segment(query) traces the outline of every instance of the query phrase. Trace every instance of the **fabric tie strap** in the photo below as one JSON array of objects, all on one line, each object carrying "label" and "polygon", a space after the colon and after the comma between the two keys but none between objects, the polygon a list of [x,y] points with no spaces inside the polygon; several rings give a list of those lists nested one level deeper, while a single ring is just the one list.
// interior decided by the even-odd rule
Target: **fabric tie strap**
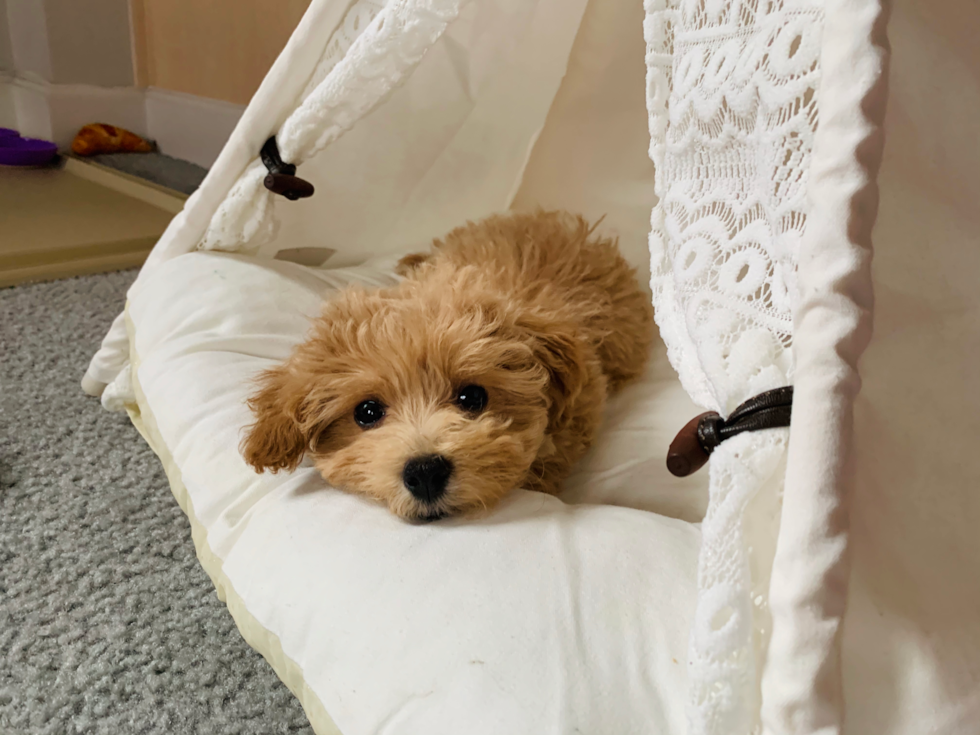
[{"label": "fabric tie strap", "polygon": [[260,152],[261,159],[269,173],[264,180],[264,186],[273,193],[281,195],[292,201],[312,196],[315,190],[313,185],[307,181],[296,176],[296,166],[282,161],[275,135],[266,141]]},{"label": "fabric tie strap", "polygon": [[685,477],[697,471],[707,462],[712,451],[725,440],[743,432],[785,427],[790,425],[792,408],[793,386],[788,386],[765,392],[746,401],[737,407],[726,420],[715,411],[707,412],[694,418],[679,431],[669,448],[666,462],[668,470],[677,477]]}]

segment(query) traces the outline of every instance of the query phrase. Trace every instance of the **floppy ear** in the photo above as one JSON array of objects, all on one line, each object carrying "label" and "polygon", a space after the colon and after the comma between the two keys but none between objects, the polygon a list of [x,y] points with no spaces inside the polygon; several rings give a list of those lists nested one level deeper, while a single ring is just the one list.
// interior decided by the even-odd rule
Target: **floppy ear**
[{"label": "floppy ear", "polygon": [[258,472],[269,470],[276,472],[280,470],[292,470],[299,464],[307,447],[307,439],[301,430],[296,413],[301,397],[292,394],[290,377],[285,365],[264,372],[258,380],[259,390],[246,402],[255,416],[255,422],[248,427],[240,449],[246,462]]},{"label": "floppy ear", "polygon": [[569,412],[588,382],[589,376],[588,362],[589,352],[587,346],[577,334],[574,325],[539,314],[526,314],[519,317],[518,324],[529,336],[532,353],[549,374],[549,385],[548,394],[550,401],[548,434],[567,420]]}]

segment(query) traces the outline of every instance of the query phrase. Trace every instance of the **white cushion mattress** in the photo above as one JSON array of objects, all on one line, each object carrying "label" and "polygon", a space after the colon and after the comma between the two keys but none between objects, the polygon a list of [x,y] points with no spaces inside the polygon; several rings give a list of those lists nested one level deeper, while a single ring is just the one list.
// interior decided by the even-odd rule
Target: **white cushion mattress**
[{"label": "white cushion mattress", "polygon": [[176,494],[191,521],[200,557],[248,641],[261,651],[302,701],[317,732],[409,734],[684,733],[686,638],[694,604],[699,531],[692,523],[704,506],[704,481],[669,482],[662,468],[666,441],[694,412],[659,353],[645,378],[611,406],[606,434],[572,479],[565,499],[517,490],[488,518],[409,525],[370,502],[331,489],[307,463],[291,474],[257,475],[245,465],[238,452],[242,427],[251,420],[244,402],[253,375],[283,358],[304,335],[326,294],[352,281],[379,285],[392,281],[384,265],[329,271],[230,255],[195,253],[161,264],[131,298],[128,308],[137,402],[131,415],[166,464]]}]

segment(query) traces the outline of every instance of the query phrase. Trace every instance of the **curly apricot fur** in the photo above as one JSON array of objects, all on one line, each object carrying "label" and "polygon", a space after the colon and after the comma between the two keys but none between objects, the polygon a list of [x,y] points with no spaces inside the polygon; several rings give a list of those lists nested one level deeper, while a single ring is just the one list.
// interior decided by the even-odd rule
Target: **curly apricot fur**
[{"label": "curly apricot fur", "polygon": [[[307,340],[296,348],[286,363],[262,374],[249,404],[257,419],[244,436],[243,456],[257,471],[293,469],[307,452],[325,479],[334,486],[379,500],[405,519],[454,514],[489,508],[516,486],[553,494],[595,438],[607,396],[642,371],[653,335],[652,305],[613,240],[599,237],[584,219],[560,211],[496,216],[458,228],[434,243],[431,253],[406,256],[398,267],[405,280],[387,289],[349,288],[328,301]],[[437,453],[450,459],[454,468],[446,493],[433,508],[417,500],[402,485],[402,470],[408,458]],[[453,404],[454,392],[468,383],[484,386],[490,399],[482,414],[470,415]],[[365,430],[352,418],[355,406],[370,398],[388,407],[380,424]]]}]

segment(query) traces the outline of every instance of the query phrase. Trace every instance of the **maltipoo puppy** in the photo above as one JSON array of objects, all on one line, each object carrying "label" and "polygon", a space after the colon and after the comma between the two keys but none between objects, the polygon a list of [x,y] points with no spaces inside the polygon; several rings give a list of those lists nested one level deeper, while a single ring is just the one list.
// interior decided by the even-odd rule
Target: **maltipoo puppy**
[{"label": "maltipoo puppy", "polygon": [[292,470],[308,452],[315,466],[330,485],[378,500],[402,518],[428,520],[489,508],[515,487],[553,494],[591,444],[599,426],[607,396],[642,372],[652,340],[652,303],[612,240],[599,237],[583,218],[559,212],[496,216],[455,229],[426,254],[408,256],[399,263],[400,284],[380,290],[349,288],[328,301],[308,337],[282,365],[263,373],[249,404],[256,418],[243,439],[243,457],[258,471]]}]

